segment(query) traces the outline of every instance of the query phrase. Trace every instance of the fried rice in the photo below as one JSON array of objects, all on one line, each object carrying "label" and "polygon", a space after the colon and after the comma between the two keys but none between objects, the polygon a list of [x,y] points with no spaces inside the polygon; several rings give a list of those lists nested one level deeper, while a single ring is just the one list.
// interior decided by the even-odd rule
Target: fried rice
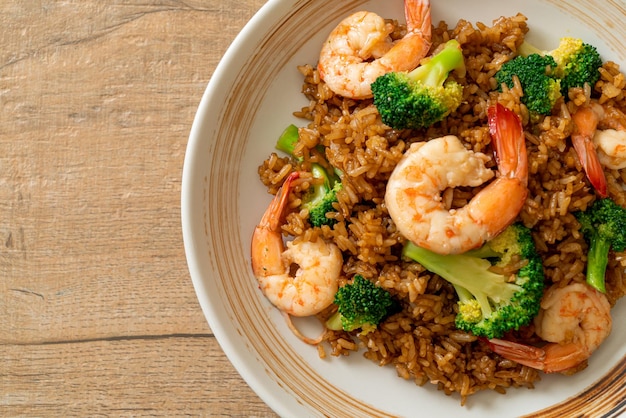
[{"label": "fried rice", "polygon": [[[309,105],[295,112],[304,121],[295,153],[303,158],[298,161],[272,153],[259,168],[259,177],[270,193],[275,194],[288,174],[293,171],[307,172],[313,162],[322,163],[326,161],[344,173],[335,213],[328,214],[338,221],[331,227],[312,228],[306,210],[300,208],[301,199],[311,185],[311,176],[304,175],[295,183],[282,232],[299,240],[313,240],[320,236],[335,243],[345,256],[340,286],[358,273],[387,290],[405,306],[402,311],[389,317],[368,335],[328,330],[318,348],[320,356],[343,356],[358,351],[377,365],[392,365],[400,377],[412,380],[419,386],[430,382],[447,394],[458,393],[463,404],[468,396],[484,389],[503,393],[510,387],[534,387],[542,373],[494,354],[485,343],[471,334],[456,329],[457,297],[452,285],[415,263],[403,261],[400,256],[404,239],[398,232],[385,207],[384,197],[387,180],[410,143],[450,134],[457,135],[469,149],[493,156],[486,116],[488,105],[499,102],[521,115],[527,142],[530,174],[529,195],[518,219],[530,228],[544,264],[546,286],[585,282],[586,245],[573,212],[587,208],[596,198],[569,140],[573,127],[571,114],[594,97],[626,125],[626,80],[615,63],[607,61],[601,69],[601,78],[592,89],[571,89],[568,101],[561,99],[550,116],[534,118],[520,101],[522,94],[520,86],[498,92],[494,75],[503,63],[512,58],[528,32],[527,17],[519,15],[496,19],[491,26],[460,20],[453,28],[442,22],[434,27],[432,51],[453,37],[462,45],[467,72],[464,78],[453,78],[465,86],[462,105],[443,121],[425,130],[394,130],[383,124],[372,100],[352,100],[336,95],[323,83],[314,65],[303,65],[298,68],[304,79],[302,93],[309,99]],[[607,296],[612,307],[626,292],[624,253],[611,256],[606,278]],[[618,204],[626,207],[626,170],[606,170],[608,194]],[[443,198],[449,208],[464,206],[478,190],[471,188],[457,188],[444,191]],[[537,340],[530,325],[514,333],[514,337],[527,341]],[[337,309],[332,306],[318,315],[323,322]],[[403,37],[403,25],[396,24],[395,38]],[[584,363],[570,373],[586,368]],[[326,153],[320,156],[319,145]]]}]

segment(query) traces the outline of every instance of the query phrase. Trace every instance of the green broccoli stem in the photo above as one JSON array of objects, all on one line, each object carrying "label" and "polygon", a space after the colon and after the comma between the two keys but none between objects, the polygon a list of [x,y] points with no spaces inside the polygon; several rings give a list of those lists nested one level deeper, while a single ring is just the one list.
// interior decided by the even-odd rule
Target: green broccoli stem
[{"label": "green broccoli stem", "polygon": [[325,324],[327,328],[331,330],[338,331],[343,330],[343,326],[341,318],[341,314],[337,311],[329,318],[328,319]]},{"label": "green broccoli stem", "polygon": [[535,54],[544,55],[548,52],[539,49],[525,40],[522,43],[518,48],[517,51],[519,55],[526,56],[526,57],[532,54]]},{"label": "green broccoli stem", "polygon": [[461,51],[461,47],[458,41],[452,39],[446,43],[445,47],[438,53],[424,60],[420,66],[408,73],[409,77],[414,80],[419,81],[424,85],[431,87],[441,86],[445,81],[451,71],[456,70],[464,74],[465,70],[464,56]]},{"label": "green broccoli stem", "polygon": [[309,206],[314,206],[320,203],[326,196],[332,187],[334,183],[333,178],[329,174],[321,165],[316,163],[311,163],[311,173],[314,179],[321,179],[324,181],[321,183],[313,185],[313,192],[307,197],[306,201]]},{"label": "green broccoli stem", "polygon": [[[284,152],[302,162],[302,157],[298,157],[294,155],[295,148],[299,140],[299,128],[293,124],[288,125],[279,137],[276,143],[275,148],[280,151]],[[325,149],[323,145],[317,145],[316,150],[322,154],[324,153]],[[340,172],[335,168],[335,176],[340,176]]]},{"label": "green broccoli stem", "polygon": [[299,138],[299,131],[297,125],[291,124],[284,130],[277,141],[276,145],[276,149],[284,152],[292,156],[294,155],[294,150]]},{"label": "green broccoli stem", "polygon": [[587,283],[602,293],[606,293],[605,280],[605,275],[608,262],[608,256],[611,246],[611,241],[598,237],[591,238],[588,256],[586,279]]},{"label": "green broccoli stem", "polygon": [[[491,264],[488,260],[464,254],[446,255],[436,253],[418,246],[408,241],[403,250],[403,255],[418,262],[429,271],[438,275],[455,286],[459,286],[463,289],[458,296],[465,297],[471,294],[478,298],[478,294],[483,293],[488,293],[490,284],[488,280],[483,280],[488,277],[497,277],[498,275],[488,271]],[[461,274],[464,278],[459,278]]]},{"label": "green broccoli stem", "polygon": [[[311,166],[311,172],[314,178],[324,179],[323,183],[314,186],[312,194],[308,200],[310,203],[315,204],[323,199],[330,188],[336,179],[329,174],[320,164],[314,163]],[[295,147],[299,139],[299,130],[297,126],[293,124],[291,124],[283,131],[276,143],[275,148],[292,156],[294,156]]]},{"label": "green broccoli stem", "polygon": [[444,278],[455,286],[461,286],[465,290],[466,284],[455,278],[458,271],[468,271],[463,269],[478,262],[490,263],[486,260],[461,254],[452,256],[439,254],[418,246],[411,242],[407,242],[403,249],[403,256],[417,261],[426,269]]},{"label": "green broccoli stem", "polygon": [[453,286],[456,292],[460,302],[466,302],[472,299],[473,298],[471,292],[468,291],[468,290],[461,286],[457,284],[453,284]]},{"label": "green broccoli stem", "polygon": [[493,312],[491,305],[487,297],[483,293],[478,293],[474,295],[468,290],[464,287],[444,277],[444,278],[452,283],[460,303],[466,303],[474,299],[478,302],[482,313],[483,317],[489,317]]}]

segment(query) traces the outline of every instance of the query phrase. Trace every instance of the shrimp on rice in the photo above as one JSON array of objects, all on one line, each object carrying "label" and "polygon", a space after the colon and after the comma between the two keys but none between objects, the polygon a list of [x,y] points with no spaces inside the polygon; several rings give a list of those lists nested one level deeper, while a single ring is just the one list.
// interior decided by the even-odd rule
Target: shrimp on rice
[{"label": "shrimp on rice", "polygon": [[385,197],[385,202],[391,218],[402,235],[420,247],[442,254],[458,254],[477,247],[495,236],[514,221],[524,205],[527,194],[528,165],[525,139],[519,118],[514,112],[499,104],[489,108],[489,122],[500,175],[474,196],[465,207],[447,210],[440,195],[446,188],[462,186],[478,187],[494,177],[494,172],[485,166],[489,158],[484,154],[467,150],[457,137],[451,135],[412,144],[392,173],[388,182]]},{"label": "shrimp on rice", "polygon": [[536,347],[498,339],[489,340],[489,346],[496,353],[510,360],[548,373],[559,372],[567,374],[588,359],[592,354],[610,334],[612,326],[611,307],[605,295],[584,283],[573,283],[563,287],[553,286],[547,290],[542,299],[540,312],[535,319],[535,333],[549,343],[542,347]]},{"label": "shrimp on rice", "polygon": [[338,289],[339,277],[343,264],[342,253],[336,245],[319,238],[315,241],[288,242],[286,250],[280,227],[280,220],[286,206],[292,182],[300,175],[297,171],[288,176],[283,185],[270,204],[253,233],[251,245],[251,260],[253,272],[259,283],[260,288],[271,303],[286,314],[296,316],[309,316],[317,314],[331,304]]},{"label": "shrimp on rice", "polygon": [[370,84],[380,76],[393,71],[406,71],[413,70],[427,54],[431,46],[431,9],[429,0],[407,0],[404,2],[407,28],[407,34],[401,39],[393,42],[389,36],[394,28],[381,17],[373,12],[363,11],[357,12],[344,19],[329,35],[321,50],[318,65],[319,74],[331,90],[347,98],[364,99],[372,96]]}]

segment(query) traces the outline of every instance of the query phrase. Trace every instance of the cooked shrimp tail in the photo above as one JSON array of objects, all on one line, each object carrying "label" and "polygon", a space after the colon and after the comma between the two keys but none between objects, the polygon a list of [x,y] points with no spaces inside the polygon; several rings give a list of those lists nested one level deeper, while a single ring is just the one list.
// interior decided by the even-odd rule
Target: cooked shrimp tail
[{"label": "cooked shrimp tail", "polygon": [[553,285],[545,294],[542,300],[540,313],[535,320],[536,334],[548,343],[542,347],[537,347],[499,339],[488,340],[489,348],[503,357],[516,362],[548,373],[563,372],[580,367],[609,335],[612,327],[612,320],[610,312],[610,305],[605,295],[583,283],[574,283],[562,288]]},{"label": "cooked shrimp tail", "polygon": [[299,177],[299,172],[293,172],[287,178],[273,199],[264,213],[259,223],[255,228],[252,239],[251,248],[251,261],[253,272],[256,277],[282,273],[284,269],[281,259],[281,255],[284,249],[284,243],[280,231],[280,223],[282,219],[282,215],[287,204],[292,182]]},{"label": "cooked shrimp tail", "polygon": [[[411,33],[416,33],[420,36],[422,40],[430,40],[432,35],[431,9],[430,0],[424,0],[420,1],[414,0],[406,0],[404,4],[405,17],[407,22],[407,30]],[[430,47],[430,42],[426,42],[422,45]],[[428,50],[425,51],[427,54]]]},{"label": "cooked shrimp tail", "polygon": [[572,117],[575,125],[575,130],[571,137],[572,143],[588,179],[600,197],[607,197],[607,181],[594,144],[593,139],[597,126],[603,115],[603,111],[600,105],[596,104],[592,104],[583,106],[574,113]]},{"label": "cooked shrimp tail", "polygon": [[546,353],[544,349],[537,347],[510,341],[501,339],[485,339],[490,349],[494,352],[505,358],[526,366],[541,370],[546,358]]},{"label": "cooked shrimp tail", "polygon": [[360,99],[370,98],[372,94],[370,85],[380,76],[391,71],[412,71],[429,52],[431,45],[431,21],[429,0],[405,0],[405,9],[407,32],[403,38],[393,42],[389,36],[394,28],[377,14],[365,11],[356,12],[342,21],[330,34],[321,50],[318,65],[320,77],[332,91],[345,97]]},{"label": "cooked shrimp tail", "polygon": [[282,217],[289,201],[289,195],[293,181],[299,177],[299,173],[295,172],[288,176],[281,188],[269,205],[253,234],[251,244],[251,262],[253,272],[259,282],[259,286],[269,301],[286,314],[297,316],[306,316],[315,315],[330,305],[338,288],[338,282],[343,264],[342,254],[337,246],[320,238],[313,241],[295,240],[287,243],[286,250],[281,231]]},{"label": "cooked shrimp tail", "polygon": [[490,134],[493,139],[493,143],[494,152],[499,171],[502,176],[518,179],[523,186],[527,186],[528,178],[528,160],[525,140],[521,121],[517,115],[511,110],[498,103],[488,108],[488,119]]},{"label": "cooked shrimp tail", "polygon": [[[484,222],[489,224],[489,234],[485,235],[485,240],[493,238],[513,222],[524,206],[528,192],[527,186],[528,180],[528,162],[525,138],[519,117],[511,110],[497,103],[488,109],[488,120],[495,158],[498,165],[498,177],[486,188],[477,194],[474,198],[481,209]],[[502,205],[502,199],[506,199],[507,205]]]}]

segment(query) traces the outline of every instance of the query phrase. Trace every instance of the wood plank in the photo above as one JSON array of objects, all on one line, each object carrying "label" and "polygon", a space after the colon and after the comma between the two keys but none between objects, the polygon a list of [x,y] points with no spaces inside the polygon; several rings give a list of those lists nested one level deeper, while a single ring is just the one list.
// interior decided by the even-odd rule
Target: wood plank
[{"label": "wood plank", "polygon": [[214,337],[208,336],[110,340],[75,343],[0,346],[4,358],[0,373],[0,416],[159,416],[272,417],[276,416],[249,388],[225,358]]},{"label": "wood plank", "polygon": [[180,230],[180,181],[186,142],[195,111],[207,82],[222,53],[261,2],[199,2],[134,2],[105,6],[100,2],[63,2],[36,9],[26,3],[3,3],[0,13],[9,29],[0,34],[3,50],[0,83],[4,112],[0,112],[0,167],[4,168],[0,184],[0,238],[5,247],[0,250],[0,316],[11,318],[0,322],[0,342],[43,342],[116,336],[207,332],[189,279]]},{"label": "wood plank", "polygon": [[238,32],[265,0],[188,0],[182,3],[165,0],[110,2],[74,0],[32,2],[0,1],[0,106],[0,364],[0,416],[275,416],[241,379],[217,344],[198,305],[187,270],[180,227],[180,186],[182,165],[188,134],[199,100],[219,60]]}]

